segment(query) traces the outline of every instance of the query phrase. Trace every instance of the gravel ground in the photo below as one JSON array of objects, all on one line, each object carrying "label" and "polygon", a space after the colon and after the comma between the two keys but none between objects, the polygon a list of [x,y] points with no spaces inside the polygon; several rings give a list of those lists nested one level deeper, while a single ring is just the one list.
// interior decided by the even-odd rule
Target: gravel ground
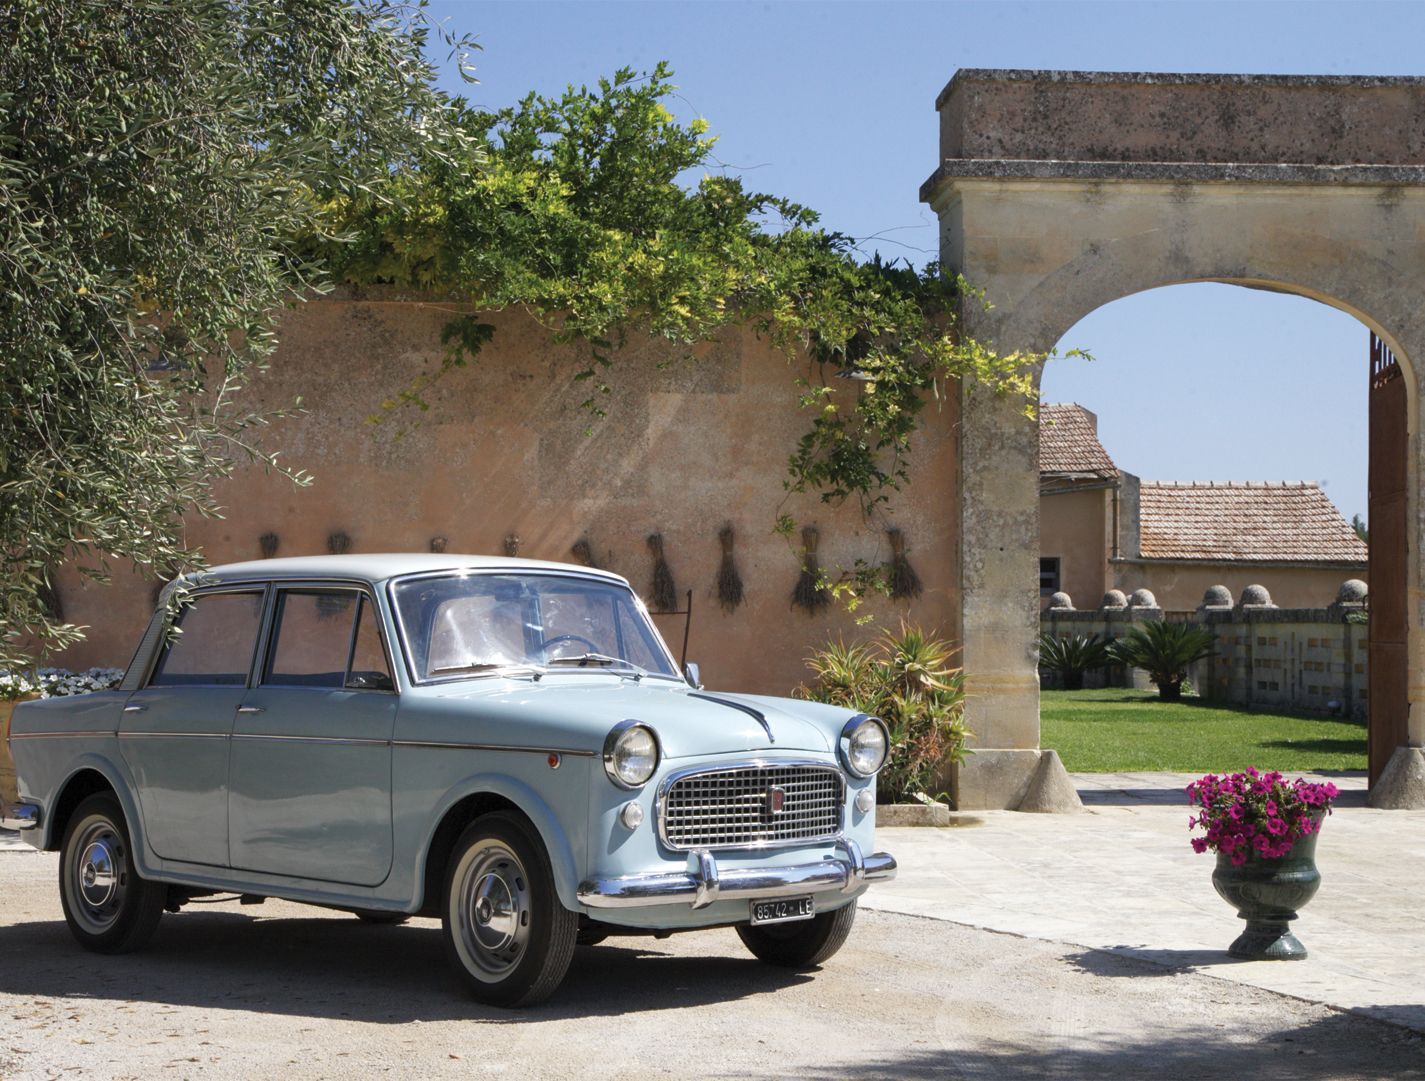
[{"label": "gravel ground", "polygon": [[914,917],[862,912],[848,947],[816,974],[780,972],[752,960],[729,929],[663,939],[623,939],[578,951],[568,979],[551,1003],[516,1013],[487,1009],[464,998],[446,969],[436,922],[421,919],[402,927],[366,926],[349,916],[278,902],[243,909],[234,901],[166,916],[150,949],[117,959],[89,955],[74,945],[60,915],[53,855],[0,853],[0,1078],[307,1078],[389,1076],[532,1078],[690,1076],[985,1079],[1218,1078],[1265,1080],[1425,1078],[1425,1039],[1409,1031],[1252,988],[1129,959]]}]

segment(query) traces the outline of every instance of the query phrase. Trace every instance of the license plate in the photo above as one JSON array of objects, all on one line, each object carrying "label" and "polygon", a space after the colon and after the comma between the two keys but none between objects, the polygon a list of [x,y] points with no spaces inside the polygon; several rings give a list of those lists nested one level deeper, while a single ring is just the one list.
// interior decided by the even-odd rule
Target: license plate
[{"label": "license plate", "polygon": [[751,902],[751,925],[757,925],[811,919],[815,914],[813,896],[807,895],[797,897],[768,900],[755,900]]}]

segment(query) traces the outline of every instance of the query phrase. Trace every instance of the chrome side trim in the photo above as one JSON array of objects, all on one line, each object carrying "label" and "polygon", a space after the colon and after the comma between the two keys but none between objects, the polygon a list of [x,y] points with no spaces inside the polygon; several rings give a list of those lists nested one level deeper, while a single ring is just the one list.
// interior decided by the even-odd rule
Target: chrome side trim
[{"label": "chrome side trim", "polygon": [[114,729],[103,730],[60,732],[12,732],[9,737],[13,741],[17,741],[29,739],[83,738],[102,737],[112,737],[118,734]]},{"label": "chrome side trim", "polygon": [[147,731],[121,731],[116,734],[121,738],[173,738],[214,739],[225,740],[230,738],[230,734],[226,732],[211,732]]},{"label": "chrome side trim", "polygon": [[696,871],[585,879],[575,893],[580,904],[593,908],[624,908],[685,903],[698,910],[718,900],[746,900],[816,892],[855,892],[869,882],[892,880],[897,874],[897,861],[888,853],[876,853],[863,859],[855,843],[842,837],[836,846],[846,851],[847,859],[828,859],[814,863],[776,867],[720,869],[712,853],[698,851]]},{"label": "chrome side trim", "polygon": [[18,803],[8,807],[8,815],[0,819],[0,827],[8,830],[25,831],[38,828],[41,820],[41,809],[37,804],[27,803]]},{"label": "chrome side trim", "polygon": [[237,740],[264,741],[275,741],[311,744],[367,745],[390,746],[392,741],[386,739],[372,738],[312,736],[256,733],[233,733],[232,739]]},{"label": "chrome side trim", "polygon": [[587,750],[577,750],[552,747],[543,747],[432,741],[396,740],[391,743],[396,747],[427,748],[485,751],[492,751],[547,754],[554,753],[564,756],[585,757],[596,757],[598,752]]},{"label": "chrome side trim", "polygon": [[753,842],[745,844],[708,846],[711,851],[731,850],[748,851],[795,847],[824,842],[839,835],[845,824],[846,781],[840,767],[824,760],[806,759],[752,759],[714,766],[705,764],[685,768],[668,773],[659,784],[654,800],[654,813],[658,838],[661,845],[670,851],[687,853],[690,849],[674,845],[668,839],[666,829],[666,796],[670,788],[679,781],[696,774],[759,770],[766,768],[814,768],[834,773],[841,785],[837,826],[835,830],[818,837]]}]

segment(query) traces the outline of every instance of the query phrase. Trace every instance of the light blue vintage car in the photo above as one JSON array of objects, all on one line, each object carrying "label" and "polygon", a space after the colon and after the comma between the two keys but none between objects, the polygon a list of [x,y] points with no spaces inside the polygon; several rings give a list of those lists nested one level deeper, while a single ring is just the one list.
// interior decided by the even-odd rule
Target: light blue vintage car
[{"label": "light blue vintage car", "polygon": [[844,943],[867,882],[894,877],[895,860],[874,850],[875,775],[886,759],[888,733],[878,719],[810,702],[702,691],[693,666],[683,675],[626,580],[605,571],[525,560],[443,555],[371,555],[278,559],[224,566],[177,586],[186,596],[181,605],[160,604],[117,691],[21,704],[13,715],[11,744],[22,798],[5,822],[40,848],[61,850],[60,889],[66,920],[81,945],[106,954],[136,949],[149,940],[162,914],[202,895],[237,891],[246,902],[278,897],[351,911],[366,921],[396,923],[416,914],[441,917],[449,957],[477,999],[510,1007],[538,1002],[559,986],[578,944],[613,936],[733,925],[752,954],[774,964],[799,967],[821,964]]}]

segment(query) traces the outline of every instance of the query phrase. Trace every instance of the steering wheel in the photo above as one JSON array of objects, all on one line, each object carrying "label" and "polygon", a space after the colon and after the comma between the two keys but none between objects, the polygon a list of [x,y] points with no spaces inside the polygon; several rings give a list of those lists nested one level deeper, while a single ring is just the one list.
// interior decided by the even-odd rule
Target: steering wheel
[{"label": "steering wheel", "polygon": [[594,653],[600,652],[599,647],[587,638],[577,634],[561,634],[545,640],[541,644],[541,649],[547,654],[550,647],[568,641],[576,641],[582,643],[588,647],[589,652]]}]

